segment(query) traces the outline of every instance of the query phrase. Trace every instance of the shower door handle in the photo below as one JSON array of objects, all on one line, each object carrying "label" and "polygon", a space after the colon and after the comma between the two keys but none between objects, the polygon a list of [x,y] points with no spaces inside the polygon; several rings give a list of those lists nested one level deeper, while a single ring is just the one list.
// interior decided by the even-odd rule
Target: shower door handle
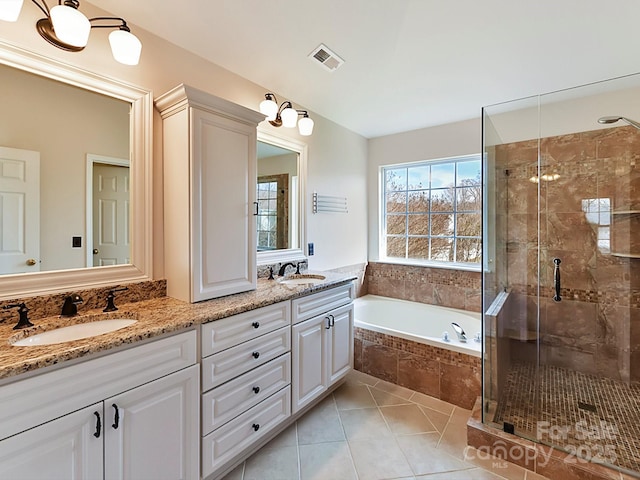
[{"label": "shower door handle", "polygon": [[561,285],[560,266],[561,260],[558,258],[553,259],[554,267],[554,282],[555,294],[553,298],[554,301],[559,302],[561,301],[560,290],[561,292]]}]

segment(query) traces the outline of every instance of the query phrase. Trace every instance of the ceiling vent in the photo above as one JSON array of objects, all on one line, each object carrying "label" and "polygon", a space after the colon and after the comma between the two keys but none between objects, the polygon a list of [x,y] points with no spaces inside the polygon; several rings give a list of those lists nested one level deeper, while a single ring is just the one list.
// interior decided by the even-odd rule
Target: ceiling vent
[{"label": "ceiling vent", "polygon": [[309,54],[309,58],[313,60],[318,62],[327,70],[333,72],[343,64],[344,60],[334,52],[329,49],[326,45],[321,44]]}]

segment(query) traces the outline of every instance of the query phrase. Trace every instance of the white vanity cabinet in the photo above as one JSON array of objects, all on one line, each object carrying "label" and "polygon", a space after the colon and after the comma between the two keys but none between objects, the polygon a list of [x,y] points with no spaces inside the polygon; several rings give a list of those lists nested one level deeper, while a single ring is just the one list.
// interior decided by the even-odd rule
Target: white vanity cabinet
[{"label": "white vanity cabinet", "polygon": [[199,475],[198,421],[199,417],[199,368],[196,364],[196,331],[190,331],[11,383],[0,386],[0,478],[23,479],[44,479],[71,478],[94,479],[197,479]]},{"label": "white vanity cabinet", "polygon": [[292,304],[293,314],[292,339],[292,411],[295,413],[311,403],[347,374],[353,365],[353,304],[354,288],[352,283],[293,300]]},{"label": "white vanity cabinet", "polygon": [[164,210],[164,264],[168,295],[185,301],[194,302],[256,289],[256,241],[255,237],[256,179],[256,126],[265,117],[252,110],[181,84],[155,101],[163,120]]},{"label": "white vanity cabinet", "polygon": [[202,421],[201,425],[202,441],[202,478],[214,478],[230,465],[253,451],[253,446],[289,418],[291,411],[291,305],[289,300],[202,325]]}]

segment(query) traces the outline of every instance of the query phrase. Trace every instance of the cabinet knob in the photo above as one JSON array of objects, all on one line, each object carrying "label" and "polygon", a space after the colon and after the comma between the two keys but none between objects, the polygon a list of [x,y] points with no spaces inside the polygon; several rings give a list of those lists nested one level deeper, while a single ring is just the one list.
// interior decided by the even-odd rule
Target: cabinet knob
[{"label": "cabinet knob", "polygon": [[255,423],[252,426],[253,430],[257,432],[259,430],[260,426],[259,424]]},{"label": "cabinet knob", "polygon": [[26,265],[29,266],[33,266],[37,263],[35,259],[29,258],[31,259],[26,260]]},{"label": "cabinet knob", "polygon": [[252,356],[256,359],[258,359],[260,355],[261,354],[257,351],[254,351],[252,354]]},{"label": "cabinet knob", "polygon": [[256,329],[258,329],[260,325],[260,323],[256,321],[252,323],[252,326]]},{"label": "cabinet knob", "polygon": [[255,394],[258,394],[260,391],[260,387],[258,386],[254,386],[252,389]]}]

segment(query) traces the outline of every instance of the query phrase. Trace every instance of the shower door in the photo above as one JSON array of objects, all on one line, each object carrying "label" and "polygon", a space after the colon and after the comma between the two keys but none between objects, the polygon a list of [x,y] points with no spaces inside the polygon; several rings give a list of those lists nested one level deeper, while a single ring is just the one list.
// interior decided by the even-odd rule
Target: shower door
[{"label": "shower door", "polygon": [[640,120],[640,77],[636,75],[484,108],[485,180],[485,254],[493,263],[485,262],[484,286],[485,346],[484,422],[542,444],[569,452],[577,463],[590,459],[627,472],[640,472],[640,345],[640,131],[632,120]]}]

